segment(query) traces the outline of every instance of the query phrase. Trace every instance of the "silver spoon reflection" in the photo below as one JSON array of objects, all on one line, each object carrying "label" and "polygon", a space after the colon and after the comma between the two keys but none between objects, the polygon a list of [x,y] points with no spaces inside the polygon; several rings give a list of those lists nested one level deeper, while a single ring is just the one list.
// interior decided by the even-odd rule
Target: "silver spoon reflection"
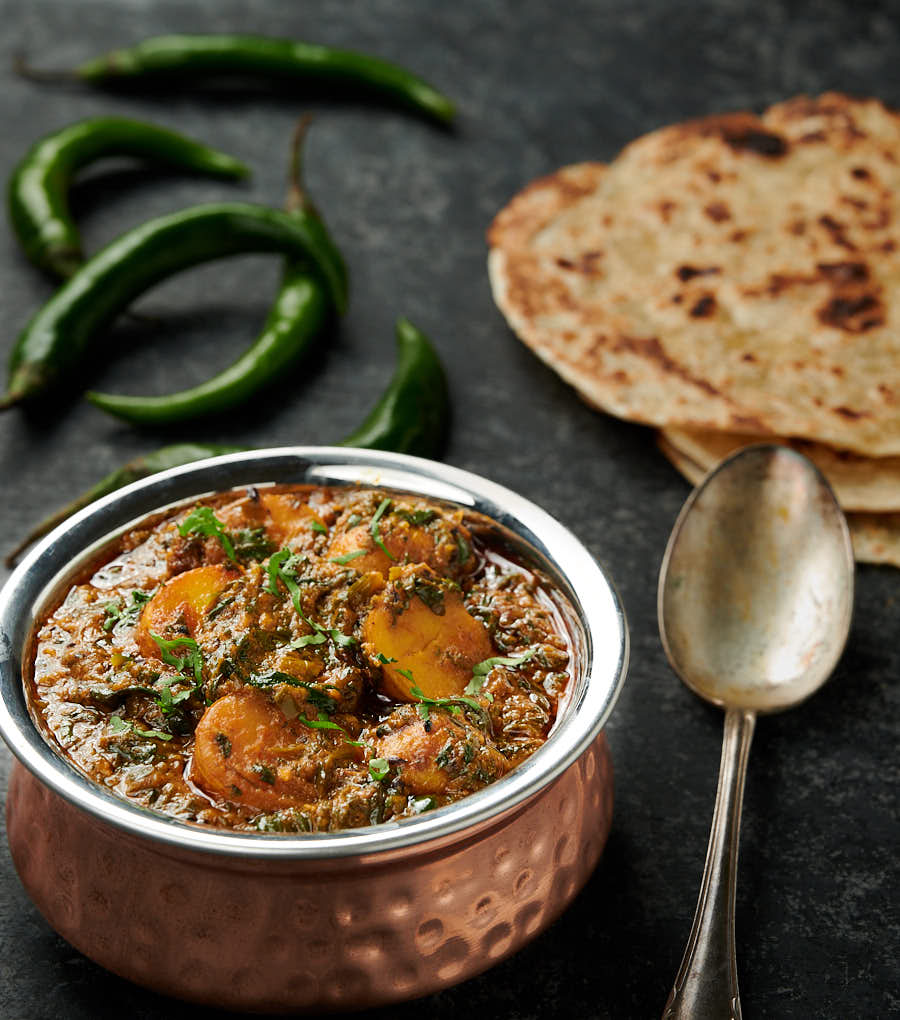
[{"label": "silver spoon reflection", "polygon": [[748,446],[720,464],[688,498],[673,528],[660,571],[657,612],[663,645],[674,671],[699,696],[725,709],[725,727],[716,803],[698,903],[684,957],[663,1014],[664,1020],[741,1020],[734,942],[735,893],[741,808],[746,765],[757,713],[785,710],[813,694],[831,674],[845,645],[852,611],[854,564],[846,521],[822,475],[805,457],[779,445]]}]

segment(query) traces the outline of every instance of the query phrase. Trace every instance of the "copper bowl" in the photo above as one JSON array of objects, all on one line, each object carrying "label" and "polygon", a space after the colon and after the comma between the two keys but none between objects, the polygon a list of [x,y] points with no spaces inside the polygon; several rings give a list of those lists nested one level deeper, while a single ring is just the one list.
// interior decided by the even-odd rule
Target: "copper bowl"
[{"label": "copper bowl", "polygon": [[[578,539],[545,512],[511,492],[472,474],[414,457],[340,448],[297,447],[230,455],[177,468],[122,489],[76,515],[47,537],[16,570],[0,594],[0,732],[19,761],[10,780],[6,822],[11,853],[23,884],[49,923],[80,951],[111,971],[158,992],[228,1009],[280,1013],[359,1009],[425,995],[474,975],[504,958],[548,926],[577,893],[597,863],[608,833],[612,810],[612,772],[602,729],[624,680],[628,643],[624,614],[611,584]],[[205,829],[149,812],[110,794],[60,758],[36,728],[28,712],[22,681],[22,666],[29,661],[36,624],[61,593],[120,534],[151,511],[243,484],[289,483],[370,484],[447,500],[491,517],[504,538],[550,577],[568,598],[579,667],[566,704],[546,745],[503,779],[454,804],[417,818],[335,833],[269,836]]]}]

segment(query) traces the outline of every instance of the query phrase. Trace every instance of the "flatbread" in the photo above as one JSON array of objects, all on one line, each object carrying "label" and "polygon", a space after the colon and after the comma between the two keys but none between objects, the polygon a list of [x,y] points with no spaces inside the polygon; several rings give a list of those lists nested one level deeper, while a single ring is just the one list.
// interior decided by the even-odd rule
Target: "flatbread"
[{"label": "flatbread", "polygon": [[[900,457],[869,458],[851,451],[840,450],[809,440],[772,439],[766,441],[776,441],[788,446],[809,458],[822,471],[834,490],[839,503],[845,511],[900,511]],[[760,437],[744,434],[674,429],[665,429],[662,434],[669,444],[705,471],[740,448],[760,441]]]},{"label": "flatbread", "polygon": [[798,97],[770,108],[760,118],[748,112],[711,117],[659,129],[631,143],[611,164],[585,163],[567,167],[529,185],[499,213],[489,231],[489,272],[495,300],[517,334],[589,402],[612,414],[657,426],[808,438],[873,456],[900,455],[900,118],[879,102],[829,93],[816,99]]},{"label": "flatbread", "polygon": [[[850,532],[855,561],[863,563],[890,565],[900,568],[900,513],[857,513],[849,512],[846,516]],[[709,472],[672,444],[667,438],[665,433],[659,432],[657,438],[660,449],[678,471],[694,486],[699,485]]]},{"label": "flatbread", "polygon": [[855,558],[859,562],[891,565],[900,568],[900,514],[851,514],[847,515]]},{"label": "flatbread", "polygon": [[711,469],[704,468],[689,456],[670,443],[664,432],[657,432],[657,444],[662,453],[683,477],[694,487],[699,486]]}]

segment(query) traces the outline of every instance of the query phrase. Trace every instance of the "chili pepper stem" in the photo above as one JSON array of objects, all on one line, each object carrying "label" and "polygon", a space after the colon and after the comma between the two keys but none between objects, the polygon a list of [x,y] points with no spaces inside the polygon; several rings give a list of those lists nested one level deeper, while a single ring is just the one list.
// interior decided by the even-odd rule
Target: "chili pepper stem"
[{"label": "chili pepper stem", "polygon": [[12,65],[13,72],[19,76],[28,80],[42,83],[53,82],[75,82],[79,80],[79,76],[74,69],[45,69],[35,68],[28,64],[24,56],[20,53],[13,56]]},{"label": "chili pepper stem", "polygon": [[313,119],[311,115],[307,114],[298,119],[293,132],[291,151],[290,172],[285,207],[286,211],[291,212],[314,209],[303,184],[302,163],[302,150],[308,131]]},{"label": "chili pepper stem", "polygon": [[25,364],[20,366],[11,372],[8,383],[6,392],[0,396],[0,411],[8,409],[27,399],[33,394],[41,391],[46,383],[45,373],[35,366]]},{"label": "chili pepper stem", "polygon": [[7,410],[15,406],[27,398],[31,388],[27,380],[23,379],[18,372],[10,381],[9,387],[5,393],[0,396],[0,412]]}]

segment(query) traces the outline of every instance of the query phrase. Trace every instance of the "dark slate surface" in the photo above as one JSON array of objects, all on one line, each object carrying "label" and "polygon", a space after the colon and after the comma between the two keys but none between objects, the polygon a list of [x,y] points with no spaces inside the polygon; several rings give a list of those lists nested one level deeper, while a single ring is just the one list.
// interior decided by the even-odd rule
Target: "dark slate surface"
[{"label": "dark slate surface", "polygon": [[[122,166],[88,174],[73,199],[90,250],[152,214],[231,194],[275,204],[282,198],[286,145],[298,110],[319,114],[308,147],[308,181],[348,258],[353,282],[353,308],[330,343],[279,389],[241,413],[194,428],[199,438],[259,446],[335,440],[358,422],[390,374],[393,319],[404,313],[432,334],[447,364],[456,414],[447,460],[516,488],[571,526],[613,573],[630,618],[634,653],[630,677],[608,731],[617,767],[617,814],[604,861],[578,900],[547,934],[488,974],[425,1002],[371,1015],[398,1020],[476,1015],[521,1020],[555,1017],[637,1018],[659,1016],[688,931],[703,860],[718,765],[721,718],[682,688],[667,667],[656,632],[655,584],[665,539],[688,489],[657,453],[647,431],[591,413],[511,335],[490,301],[483,233],[494,212],[525,182],[566,162],[611,157],[626,140],[664,122],[835,87],[900,103],[900,28],[888,2],[837,3],[571,0],[563,8],[537,0],[432,5],[408,0],[278,2],[274,0],[0,0],[0,173],[4,178],[32,139],[77,118],[106,111],[155,119],[198,136],[252,163],[255,180],[242,188]],[[747,1017],[884,1017],[898,1014],[898,812],[897,573],[866,567],[859,571],[857,614],[848,650],[832,683],[802,710],[760,722],[752,753],[745,807],[737,933],[742,997]],[[7,70],[18,48],[47,65],[64,66],[109,47],[163,31],[219,31],[232,29],[301,36],[376,52],[424,72],[458,100],[462,116],[455,136],[383,107],[247,93],[119,96],[26,84]],[[163,392],[226,364],[253,335],[271,297],[278,271],[272,259],[239,259],[186,275],[144,299],[167,324],[123,323],[89,371],[98,388]],[[7,1018],[211,1017],[215,1014],[155,997],[107,975],[55,936],[31,905],[17,879],[4,844],[0,854],[0,1015]],[[0,419],[0,532],[4,542],[127,458],[177,436],[132,432],[76,399]],[[51,289],[20,257],[8,229],[0,230],[1,351]]]}]

